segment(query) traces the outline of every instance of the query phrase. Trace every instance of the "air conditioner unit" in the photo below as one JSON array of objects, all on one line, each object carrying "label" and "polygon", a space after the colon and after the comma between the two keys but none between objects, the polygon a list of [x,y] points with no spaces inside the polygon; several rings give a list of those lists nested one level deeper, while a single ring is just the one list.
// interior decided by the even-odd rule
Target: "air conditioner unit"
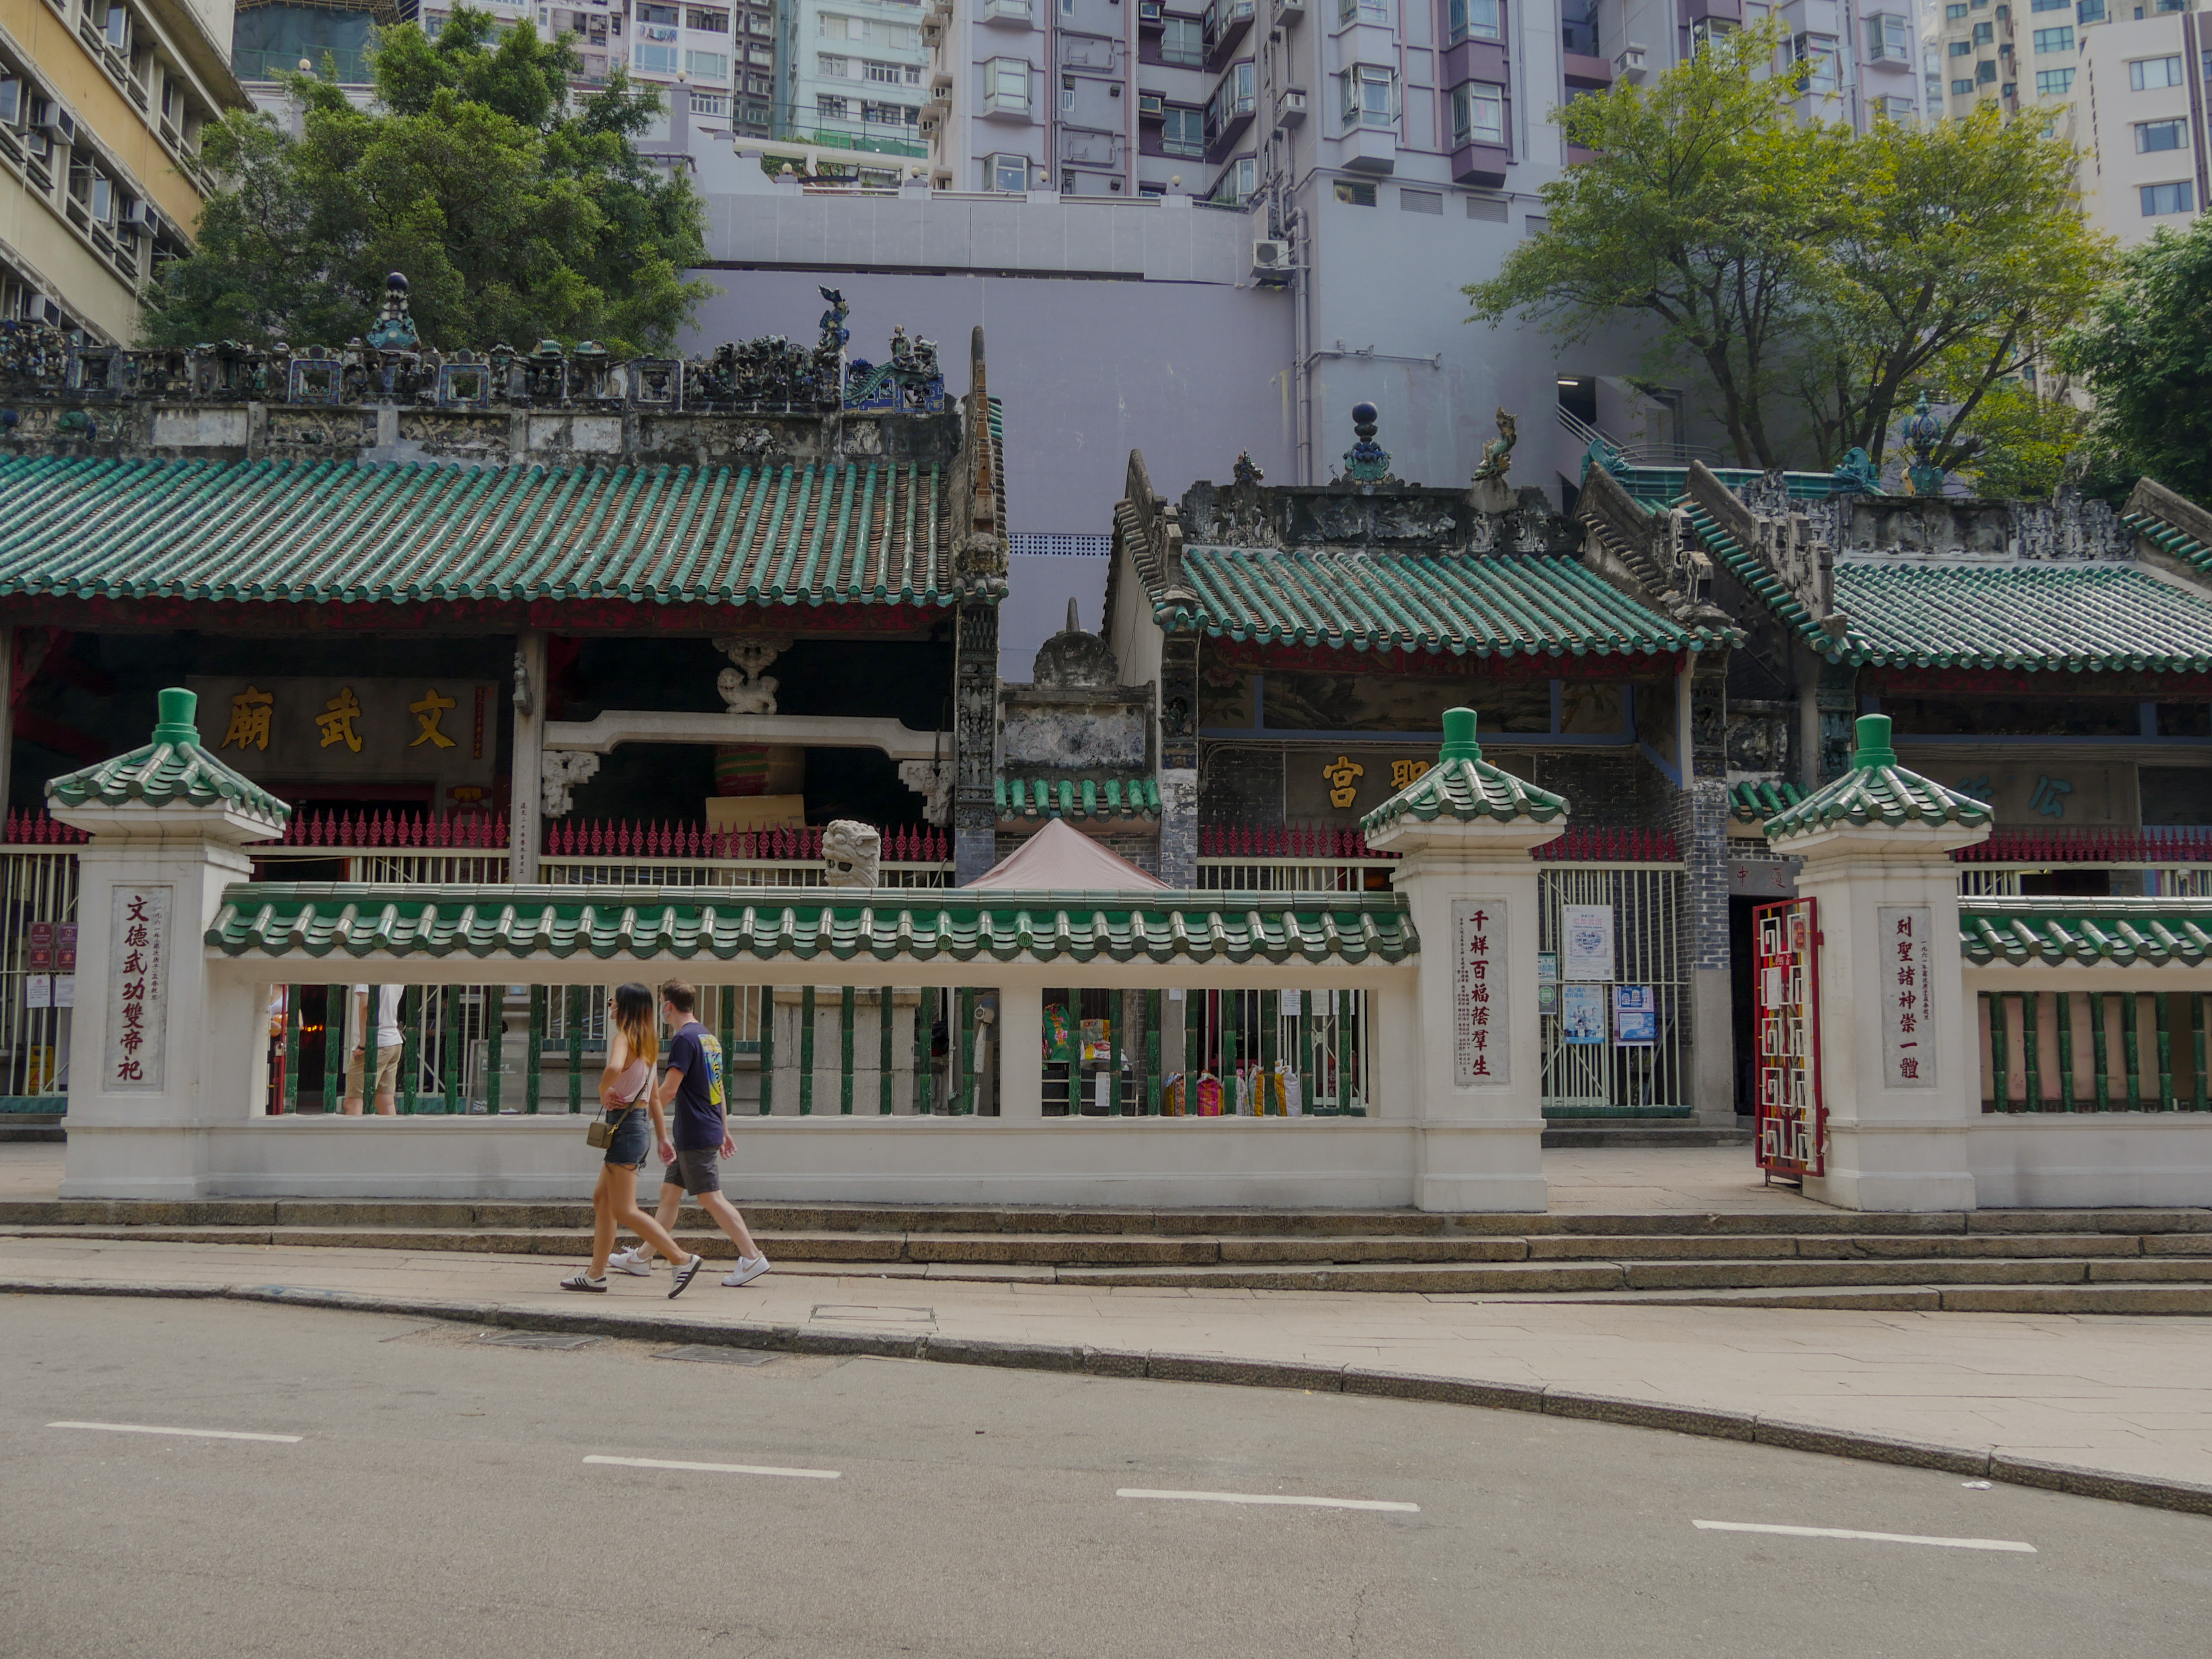
[{"label": "air conditioner unit", "polygon": [[150,226],[153,222],[152,210],[143,200],[127,199],[122,202],[118,214],[118,221],[122,225],[143,228]]},{"label": "air conditioner unit", "polygon": [[1162,0],[1139,0],[1138,11],[1140,23],[1159,23],[1164,21]]},{"label": "air conditioner unit", "polygon": [[1642,46],[1631,44],[1617,55],[1614,61],[1616,72],[1621,78],[1632,82],[1641,82],[1647,74],[1647,48]]},{"label": "air conditioner unit", "polygon": [[939,131],[939,123],[938,118],[924,114],[920,119],[918,125],[920,134],[925,139],[932,137]]},{"label": "air conditioner unit", "polygon": [[1287,276],[1291,267],[1290,246],[1287,242],[1278,240],[1259,240],[1253,244],[1251,267],[1255,276]]},{"label": "air conditioner unit", "polygon": [[1139,96],[1139,112],[1140,116],[1160,115],[1164,113],[1164,95],[1158,93],[1146,93],[1140,91]]},{"label": "air conditioner unit", "polygon": [[1283,88],[1278,97],[1277,120],[1279,126],[1291,127],[1303,124],[1308,112],[1308,95],[1305,88],[1294,87]]}]

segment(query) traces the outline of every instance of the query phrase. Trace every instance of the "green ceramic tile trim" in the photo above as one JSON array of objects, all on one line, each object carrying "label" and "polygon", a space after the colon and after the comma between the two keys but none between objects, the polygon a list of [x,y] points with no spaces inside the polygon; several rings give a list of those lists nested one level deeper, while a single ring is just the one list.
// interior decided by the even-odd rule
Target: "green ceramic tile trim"
[{"label": "green ceramic tile trim", "polygon": [[2203,965],[2212,957],[2212,902],[2204,900],[1962,899],[1960,915],[1961,948],[1966,962],[1974,965]]},{"label": "green ceramic tile trim", "polygon": [[1196,609],[1163,601],[1154,613],[1164,628],[1241,641],[1325,647],[1352,651],[1402,650],[1475,656],[1660,656],[1736,642],[1738,630],[1684,626],[1633,601],[1571,558],[1521,555],[1475,557],[1195,547],[1183,554],[1182,574],[1197,598]]},{"label": "green ceramic tile trim", "polygon": [[1403,901],[1395,895],[1159,894],[1136,904],[1128,892],[963,893],[888,890],[825,900],[823,889],[750,889],[722,900],[673,896],[661,889],[595,889],[584,897],[573,887],[441,887],[246,883],[229,888],[205,943],[227,956],[465,956],[507,958],[586,957],[799,962],[861,960],[1041,962],[1395,963],[1413,959],[1419,945]]},{"label": "green ceramic tile trim", "polygon": [[1151,775],[1079,781],[1065,778],[1012,777],[1001,775],[994,781],[994,803],[1000,817],[1041,819],[1056,816],[1074,820],[1158,817],[1162,806],[1157,781]]},{"label": "green ceramic tile trim", "polygon": [[[827,467],[463,467],[352,462],[131,460],[0,456],[0,595],[309,603],[624,599],[641,603],[787,605],[957,603],[961,598],[937,469],[884,463]],[[999,598],[1005,584],[995,579],[975,586],[974,597]]]},{"label": "green ceramic tile trim", "polygon": [[1571,809],[1565,798],[1535,787],[1484,761],[1476,738],[1477,714],[1474,709],[1448,709],[1443,714],[1444,738],[1437,763],[1417,780],[1367,814],[1361,821],[1362,830],[1370,836],[1407,816],[1427,823],[1438,820],[1548,823],[1565,817]]},{"label": "green ceramic tile trim", "polygon": [[1805,797],[1803,789],[1794,782],[1741,781],[1730,787],[1731,815],[1741,823],[1760,823],[1802,802]]},{"label": "green ceramic tile trim", "polygon": [[92,804],[117,806],[135,803],[157,808],[183,802],[199,806],[227,805],[281,830],[291,815],[290,806],[202,749],[195,721],[197,695],[188,690],[167,689],[158,694],[159,720],[149,744],[127,753],[47,781],[46,798],[53,806],[73,807]]},{"label": "green ceramic tile trim", "polygon": [[1891,717],[1877,714],[1860,717],[1856,724],[1856,749],[1851,770],[1767,821],[1765,832],[1771,842],[1779,842],[1838,824],[1901,826],[1908,823],[1985,825],[1992,821],[1990,806],[1899,766],[1892,743]]}]

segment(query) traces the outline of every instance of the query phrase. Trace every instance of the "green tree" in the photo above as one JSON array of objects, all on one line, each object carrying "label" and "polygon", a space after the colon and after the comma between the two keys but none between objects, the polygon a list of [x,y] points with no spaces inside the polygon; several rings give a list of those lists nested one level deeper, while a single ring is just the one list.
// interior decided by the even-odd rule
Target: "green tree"
[{"label": "green tree", "polygon": [[2080,216],[2073,148],[2031,121],[2006,121],[1987,104],[1963,118],[1910,127],[1884,120],[1846,144],[1847,211],[1820,250],[1801,310],[1800,386],[1817,459],[1832,460],[1853,446],[1864,447],[1878,463],[1915,392],[1924,386],[1953,405],[1943,441],[1954,445],[1990,389],[2020,374],[2081,311],[2109,263],[2111,241],[2089,231]]},{"label": "green tree", "polygon": [[333,83],[307,76],[290,77],[290,92],[304,106],[303,134],[296,139],[263,116],[234,112],[209,131],[205,153],[225,185],[206,204],[194,252],[169,264],[147,295],[145,343],[173,345],[228,338],[258,343],[343,341],[367,330],[382,301],[386,272],[407,272],[414,316],[424,343],[441,349],[597,337],[618,354],[665,349],[713,287],[681,273],[703,261],[702,206],[681,169],[666,175],[639,157],[634,142],[659,109],[657,95],[617,73],[603,93],[572,100],[568,85],[581,68],[566,36],[548,44],[524,27],[499,37],[489,15],[457,9],[434,44],[412,23],[379,32],[374,58],[375,105],[356,110]]},{"label": "green tree", "polygon": [[2212,224],[2201,219],[2183,234],[2160,229],[2152,240],[2122,254],[2114,278],[2097,291],[2080,324],[2057,341],[2051,357],[2061,371],[2087,379],[2097,398],[2086,455],[2092,483],[2146,475],[2195,500],[2212,497]]},{"label": "green tree", "polygon": [[1800,305],[1824,246],[1844,220],[1846,138],[1837,128],[1794,120],[1795,80],[1768,73],[1782,33],[1776,24],[1723,35],[1645,88],[1623,82],[1607,93],[1580,97],[1553,114],[1567,142],[1592,154],[1543,187],[1547,228],[1514,249],[1494,279],[1467,287],[1475,318],[1497,325],[1510,315],[1524,314],[1570,341],[1581,341],[1626,316],[1641,315],[1656,325],[1650,357],[1661,374],[1686,360],[1702,375],[1741,465],[1781,465],[1783,434],[1776,427]]},{"label": "green tree", "polygon": [[1963,468],[1973,475],[1978,493],[1986,497],[2047,498],[2064,477],[2069,465],[2081,447],[2091,416],[2063,395],[2041,395],[2041,389],[2013,378],[1987,386],[1954,444],[1964,457]]}]

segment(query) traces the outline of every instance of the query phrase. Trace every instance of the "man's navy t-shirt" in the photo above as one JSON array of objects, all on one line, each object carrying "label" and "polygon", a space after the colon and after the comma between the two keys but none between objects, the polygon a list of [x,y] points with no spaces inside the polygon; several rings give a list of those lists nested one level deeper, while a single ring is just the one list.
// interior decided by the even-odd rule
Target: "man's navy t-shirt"
[{"label": "man's navy t-shirt", "polygon": [[725,1137],[722,1054],[718,1040],[696,1020],[682,1028],[670,1041],[666,1066],[683,1074],[673,1099],[672,1144],[679,1152],[719,1150]]}]

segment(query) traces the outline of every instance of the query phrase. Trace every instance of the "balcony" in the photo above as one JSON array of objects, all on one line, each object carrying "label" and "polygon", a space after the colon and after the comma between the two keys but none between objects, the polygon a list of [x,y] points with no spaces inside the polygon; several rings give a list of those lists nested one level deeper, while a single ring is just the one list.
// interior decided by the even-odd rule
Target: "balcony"
[{"label": "balcony", "polygon": [[1026,30],[1033,25],[1033,0],[985,0],[981,17],[984,23]]},{"label": "balcony", "polygon": [[1249,31],[1255,12],[1255,0],[1215,0],[1204,13],[1202,27],[1206,68],[1212,72],[1226,63]]}]

